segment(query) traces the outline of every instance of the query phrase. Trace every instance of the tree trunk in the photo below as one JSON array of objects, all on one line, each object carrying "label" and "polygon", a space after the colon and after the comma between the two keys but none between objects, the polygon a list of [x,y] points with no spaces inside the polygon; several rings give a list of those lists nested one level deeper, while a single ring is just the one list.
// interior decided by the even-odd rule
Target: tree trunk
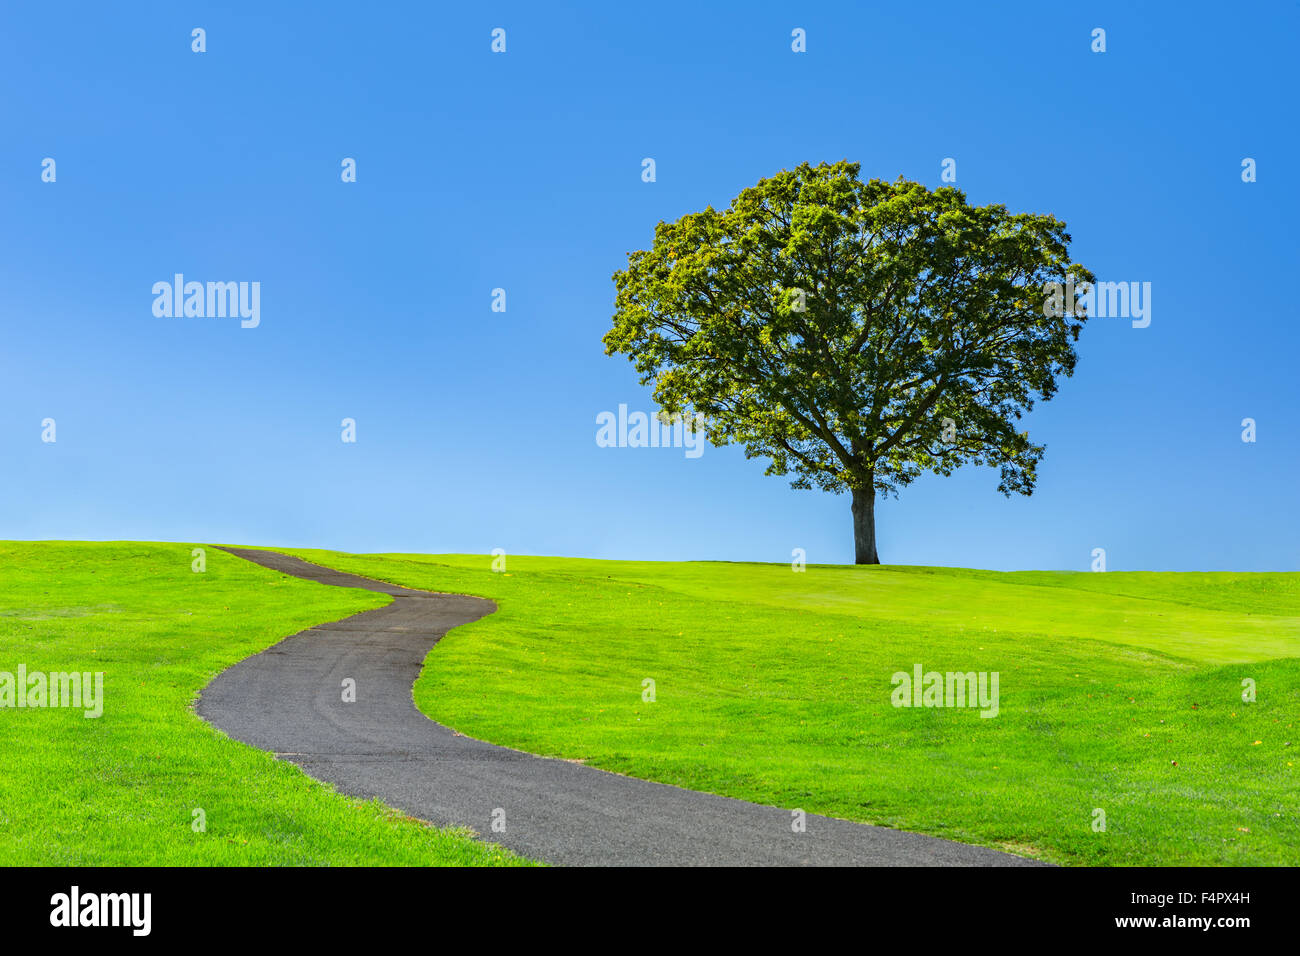
[{"label": "tree trunk", "polygon": [[880,563],[876,548],[875,525],[874,515],[875,491],[873,486],[869,485],[866,490],[852,489],[852,509],[854,524],[855,563],[859,565],[867,564],[876,565]]}]

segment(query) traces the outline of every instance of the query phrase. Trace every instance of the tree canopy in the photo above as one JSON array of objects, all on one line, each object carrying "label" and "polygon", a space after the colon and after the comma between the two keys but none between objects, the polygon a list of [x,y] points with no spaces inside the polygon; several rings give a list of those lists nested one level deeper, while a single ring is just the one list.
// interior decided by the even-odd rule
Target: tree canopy
[{"label": "tree canopy", "polygon": [[947,475],[964,462],[998,467],[1002,493],[1032,494],[1044,445],[1033,443],[1017,421],[1075,370],[1075,342],[1087,316],[1051,308],[1051,283],[1092,283],[1092,273],[1069,259],[1065,224],[1049,215],[1009,212],[1004,205],[972,206],[958,188],[859,179],[859,164],[844,161],[783,171],[742,191],[725,210],[706,209],[657,225],[651,249],[629,253],[627,268],[615,274],[616,311],[604,341],[607,354],[626,353],[665,412],[704,415],[711,444],[742,444],[748,457],[768,458],[767,474],[793,475],[792,486],[852,494],[857,562],[875,564],[874,502],[877,495],[894,494],[926,471]]}]

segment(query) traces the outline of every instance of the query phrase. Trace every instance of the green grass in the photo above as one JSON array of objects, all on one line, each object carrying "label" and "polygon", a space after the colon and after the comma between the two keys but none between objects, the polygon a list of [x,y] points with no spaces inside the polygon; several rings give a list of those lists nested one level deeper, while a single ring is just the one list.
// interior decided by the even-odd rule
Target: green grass
[{"label": "green grass", "polygon": [[[1001,573],[941,568],[811,566],[800,575],[784,565],[615,562],[511,556],[507,574],[493,574],[488,556],[356,555],[298,550],[307,560],[405,585],[496,599],[499,613],[452,632],[432,651],[416,688],[416,702],[431,717],[473,737],[671,784],[996,847],[1066,864],[1300,864],[1300,784],[1294,767],[1300,727],[1300,574]],[[1000,672],[1000,715],[983,720],[974,709],[892,708],[890,675],[919,663],[928,670]],[[1257,681],[1258,701],[1242,702],[1242,678]],[[641,700],[646,678],[656,681],[656,702]],[[1092,830],[1095,808],[1106,811],[1106,832]]]},{"label": "green grass", "polygon": [[[811,566],[801,575],[783,565],[613,562],[511,556],[507,574],[493,574],[488,556],[365,556],[301,551],[308,560],[402,584],[492,597],[501,611],[451,633],[430,655],[415,696],[428,715],[474,737],[672,784],[978,843],[1072,864],[1300,864],[1295,734],[1300,707],[1300,574],[1088,574]],[[523,862],[462,832],[431,828],[374,803],[345,798],[286,763],[224,737],[192,714],[193,699],[217,672],[301,629],[381,605],[387,597],[288,578],[208,548],[206,574],[192,574],[188,544],[0,543],[0,671],[104,671],[105,716],[87,721],[78,710],[0,710],[0,864],[494,864]],[[976,710],[892,708],[890,676],[919,662],[928,670],[1000,672],[1000,714],[983,720]],[[1257,681],[1258,702],[1241,701],[1241,680]],[[1106,810],[1107,831],[1093,832],[1093,808]],[[197,808],[206,811],[206,833],[190,827]],[[657,684],[654,703],[641,700],[646,678]]]},{"label": "green grass", "polygon": [[[104,672],[104,715],[94,720],[72,709],[0,709],[0,865],[488,865],[520,862],[510,854],[460,831],[441,830],[407,818],[379,804],[346,798],[273,756],[228,739],[192,713],[198,692],[221,670],[299,630],[384,604],[389,598],[357,590],[330,588],[282,576],[208,547],[206,573],[191,572],[190,545],[127,543],[0,542],[0,671],[15,673],[21,663],[31,672]],[[194,832],[195,809],[206,814],[206,832]]]}]

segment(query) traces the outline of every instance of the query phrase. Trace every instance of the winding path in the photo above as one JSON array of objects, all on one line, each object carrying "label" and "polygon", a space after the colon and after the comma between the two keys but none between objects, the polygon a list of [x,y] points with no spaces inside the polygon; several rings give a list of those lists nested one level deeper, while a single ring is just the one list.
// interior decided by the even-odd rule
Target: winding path
[{"label": "winding path", "polygon": [[[410,815],[440,825],[466,826],[528,857],[564,865],[1035,865],[1033,861],[988,849],[905,832],[808,814],[805,833],[792,832],[790,811],[644,781],[561,760],[538,757],[465,737],[428,719],[413,705],[412,688],[430,648],[450,629],[492,613],[496,606],[486,599],[413,590],[335,571],[270,551],[226,547],[230,553],[276,571],[332,586],[361,588],[393,595],[392,604],[299,633],[221,673],[201,694],[198,714],[232,737],[298,764],[306,773],[352,796],[377,799]],[[345,678],[356,680],[356,703],[343,703],[341,687]],[[504,811],[505,832],[494,832],[491,822]]]}]

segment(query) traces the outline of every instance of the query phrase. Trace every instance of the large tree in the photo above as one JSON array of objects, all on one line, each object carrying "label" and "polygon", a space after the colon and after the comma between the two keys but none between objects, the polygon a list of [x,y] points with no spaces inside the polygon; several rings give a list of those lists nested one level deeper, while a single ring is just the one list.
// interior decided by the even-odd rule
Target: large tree
[{"label": "large tree", "polygon": [[651,249],[629,253],[627,269],[616,273],[616,311],[604,341],[607,354],[627,353],[665,412],[704,416],[711,444],[742,443],[748,456],[769,458],[768,474],[795,475],[791,485],[851,494],[857,564],[879,564],[875,540],[875,502],[929,471],[944,475],[966,462],[999,467],[1003,494],[1031,494],[1045,446],[1032,443],[1016,422],[1039,400],[1053,396],[1058,375],[1072,375],[1083,310],[1055,307],[1063,301],[1052,285],[1092,283],[1092,273],[1069,260],[1065,224],[1051,216],[1008,212],[1004,205],[971,206],[958,188],[859,179],[859,164],[841,161],[783,171],[741,192],[724,211],[711,208],[657,225]]}]

